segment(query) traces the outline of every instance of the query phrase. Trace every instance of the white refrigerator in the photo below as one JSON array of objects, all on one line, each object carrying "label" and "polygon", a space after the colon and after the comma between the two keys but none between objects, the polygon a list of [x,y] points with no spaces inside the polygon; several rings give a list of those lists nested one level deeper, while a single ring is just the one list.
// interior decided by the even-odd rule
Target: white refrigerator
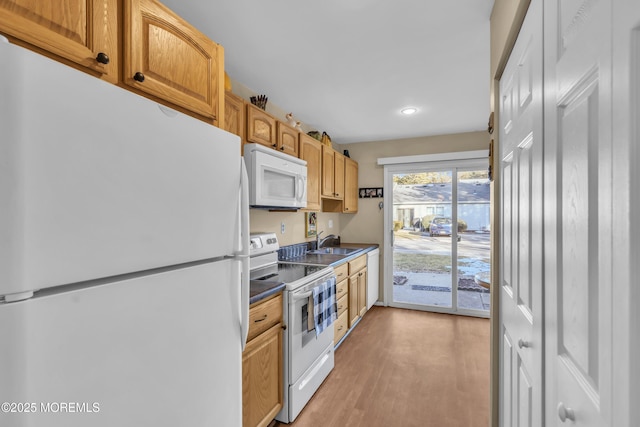
[{"label": "white refrigerator", "polygon": [[242,350],[246,340],[248,316],[248,195],[238,137],[137,95],[2,40],[0,44],[0,406],[0,425],[14,427],[109,427],[242,426]]}]

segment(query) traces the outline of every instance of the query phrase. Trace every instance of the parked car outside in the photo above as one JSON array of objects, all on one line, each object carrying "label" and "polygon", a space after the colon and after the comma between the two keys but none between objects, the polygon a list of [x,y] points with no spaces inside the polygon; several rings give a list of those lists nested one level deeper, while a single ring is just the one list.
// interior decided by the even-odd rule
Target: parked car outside
[{"label": "parked car outside", "polygon": [[[429,236],[433,237],[436,236],[452,236],[452,219],[449,217],[445,217],[435,216],[431,221],[429,225]],[[461,236],[458,235],[458,241],[461,241]]]}]

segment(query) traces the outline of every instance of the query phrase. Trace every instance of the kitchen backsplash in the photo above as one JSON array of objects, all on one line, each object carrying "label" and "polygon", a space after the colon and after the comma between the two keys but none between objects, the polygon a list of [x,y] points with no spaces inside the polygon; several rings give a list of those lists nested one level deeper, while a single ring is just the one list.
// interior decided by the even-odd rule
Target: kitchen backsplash
[{"label": "kitchen backsplash", "polygon": [[[305,219],[305,213],[301,211],[295,212],[280,212],[257,209],[250,209],[250,230],[252,233],[261,232],[275,232],[277,236],[280,246],[283,246],[315,240],[315,237],[306,238]],[[336,213],[317,212],[317,231],[324,231],[323,236],[331,234],[339,235],[341,231],[340,221],[342,214]],[[284,223],[284,233],[280,232]]]}]

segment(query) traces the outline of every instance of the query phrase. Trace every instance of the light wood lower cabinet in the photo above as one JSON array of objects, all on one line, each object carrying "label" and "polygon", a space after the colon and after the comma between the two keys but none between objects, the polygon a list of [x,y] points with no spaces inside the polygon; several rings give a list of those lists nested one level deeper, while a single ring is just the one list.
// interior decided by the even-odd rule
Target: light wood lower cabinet
[{"label": "light wood lower cabinet", "polygon": [[[338,317],[334,324],[334,343],[337,343],[344,337],[348,330],[348,310],[344,310],[342,314],[338,316]],[[343,298],[346,300],[348,297]],[[346,309],[346,302],[345,307]]]},{"label": "light wood lower cabinet", "polygon": [[341,340],[348,330],[349,326],[349,291],[348,262],[334,268],[334,272],[336,276],[336,282],[337,319],[334,324],[334,344],[337,344]]},{"label": "light wood lower cabinet", "polygon": [[350,328],[357,322],[360,317],[364,315],[367,310],[366,303],[366,274],[367,256],[363,255],[348,263],[349,273],[349,326]]},{"label": "light wood lower cabinet", "polygon": [[337,319],[334,324],[334,342],[336,345],[355,324],[367,311],[366,295],[367,279],[366,273],[367,261],[367,255],[362,255],[349,262],[333,268],[337,279],[336,289],[337,309]]},{"label": "light wood lower cabinet", "polygon": [[250,317],[249,340],[243,353],[242,374],[243,398],[243,427],[267,427],[282,408],[284,395],[283,384],[283,340],[282,317],[282,295],[280,294],[272,298],[252,305],[250,309]]},{"label": "light wood lower cabinet", "polygon": [[360,318],[366,313],[367,309],[366,295],[367,283],[367,275],[366,277],[367,272],[365,268],[358,273],[359,277],[358,278],[358,290],[357,305]]}]

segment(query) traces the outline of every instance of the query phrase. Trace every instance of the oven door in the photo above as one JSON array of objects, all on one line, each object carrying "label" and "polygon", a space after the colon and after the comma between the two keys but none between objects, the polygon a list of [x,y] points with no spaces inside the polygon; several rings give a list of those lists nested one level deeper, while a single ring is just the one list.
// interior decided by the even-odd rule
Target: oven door
[{"label": "oven door", "polygon": [[290,292],[289,311],[290,318],[288,330],[289,346],[289,383],[294,384],[310,366],[314,363],[327,347],[333,345],[334,333],[334,328],[332,324],[324,330],[318,337],[314,329],[308,331],[310,293],[313,287],[318,285],[334,276],[330,276],[318,280],[311,284]]}]

